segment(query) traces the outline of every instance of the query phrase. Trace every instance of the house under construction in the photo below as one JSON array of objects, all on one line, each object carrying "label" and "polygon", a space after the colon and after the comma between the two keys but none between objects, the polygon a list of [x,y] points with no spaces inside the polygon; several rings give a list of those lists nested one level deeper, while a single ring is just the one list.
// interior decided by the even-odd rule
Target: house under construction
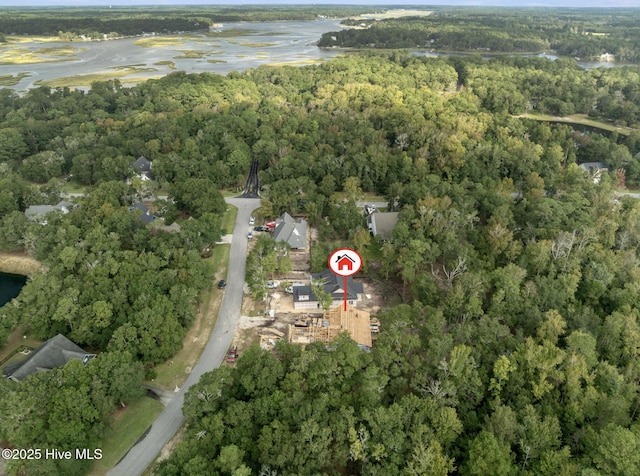
[{"label": "house under construction", "polygon": [[379,324],[377,319],[371,319],[369,312],[347,305],[346,310],[342,304],[324,313],[323,317],[300,319],[293,325],[289,325],[288,340],[292,343],[307,345],[317,341],[327,344],[333,340],[341,333],[347,332],[354,341],[362,348],[370,349],[372,345],[372,334],[379,332]]}]

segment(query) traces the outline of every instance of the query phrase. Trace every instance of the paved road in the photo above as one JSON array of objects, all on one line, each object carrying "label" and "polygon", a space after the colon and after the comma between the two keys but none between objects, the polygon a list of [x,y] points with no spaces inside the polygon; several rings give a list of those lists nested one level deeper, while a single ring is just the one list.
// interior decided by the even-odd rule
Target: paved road
[{"label": "paved road", "polygon": [[183,386],[152,425],[151,429],[144,439],[132,448],[129,452],[108,474],[112,476],[139,476],[153,462],[165,445],[183,424],[184,420],[182,409],[185,391],[192,385],[198,382],[203,373],[213,370],[221,364],[231,343],[240,315],[245,275],[248,223],[252,212],[260,206],[260,199],[250,199],[228,198],[226,202],[237,207],[238,211],[228,265],[227,284],[214,330],[201,357]]}]

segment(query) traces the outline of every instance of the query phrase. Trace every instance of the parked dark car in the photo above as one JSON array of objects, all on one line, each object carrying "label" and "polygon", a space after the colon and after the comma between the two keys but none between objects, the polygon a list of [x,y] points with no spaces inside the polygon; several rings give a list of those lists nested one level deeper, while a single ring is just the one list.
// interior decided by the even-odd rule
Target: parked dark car
[{"label": "parked dark car", "polygon": [[224,280],[220,280],[217,285],[218,289],[221,289],[225,288],[226,284],[226,281]]}]

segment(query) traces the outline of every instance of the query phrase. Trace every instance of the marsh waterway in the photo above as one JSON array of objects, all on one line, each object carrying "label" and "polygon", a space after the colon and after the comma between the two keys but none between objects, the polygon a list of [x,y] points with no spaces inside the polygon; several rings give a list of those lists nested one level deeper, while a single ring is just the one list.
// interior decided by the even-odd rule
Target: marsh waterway
[{"label": "marsh waterway", "polygon": [[[163,76],[177,70],[193,73],[209,72],[225,74],[231,71],[241,71],[267,64],[303,64],[324,60],[341,54],[340,50],[326,50],[318,48],[316,43],[324,32],[340,30],[339,20],[318,20],[312,21],[277,22],[236,22],[223,25],[211,34],[201,33],[190,33],[183,35],[180,44],[146,47],[134,43],[141,37],[99,41],[59,42],[29,42],[19,44],[20,48],[35,51],[42,48],[70,47],[75,48],[75,56],[66,61],[61,61],[31,64],[0,64],[0,75],[17,75],[25,72],[31,75],[10,88],[20,91],[39,86],[37,81],[51,80],[79,75],[111,73],[121,71],[123,67],[149,68],[153,71],[132,72],[131,77],[139,78]],[[127,76],[119,78],[123,84],[127,84]],[[167,64],[157,64],[173,62],[174,70]]]},{"label": "marsh waterway", "polygon": [[[231,71],[242,71],[262,65],[294,64],[299,65],[321,61],[345,53],[339,49],[321,49],[315,45],[323,33],[341,30],[340,20],[322,20],[310,21],[272,22],[236,22],[225,24],[211,33],[190,33],[182,35],[170,35],[175,40],[144,46],[139,44],[140,37],[98,41],[56,42],[27,42],[19,44],[20,50],[36,53],[42,49],[71,48],[76,51],[68,58],[52,57],[48,59],[57,61],[28,64],[0,64],[0,74],[17,76],[24,73],[29,75],[10,88],[23,91],[39,86],[40,82],[87,75],[99,75],[88,83],[100,79],[108,79],[110,74],[119,79],[125,85],[131,85],[144,78],[159,77],[178,70],[194,73],[209,72],[225,74]],[[616,63],[598,63],[578,62],[585,69],[602,66],[616,66]],[[417,50],[415,54],[423,56],[446,56],[451,54]],[[87,85],[87,80],[69,86]],[[554,55],[540,54],[551,59],[555,59]],[[132,70],[126,74],[127,68]]]}]

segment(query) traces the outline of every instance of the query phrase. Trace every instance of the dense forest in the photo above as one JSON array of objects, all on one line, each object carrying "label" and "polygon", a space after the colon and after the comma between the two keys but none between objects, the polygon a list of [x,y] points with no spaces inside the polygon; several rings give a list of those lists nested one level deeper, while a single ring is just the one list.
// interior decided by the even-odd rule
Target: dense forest
[{"label": "dense forest", "polygon": [[596,59],[607,53],[615,55],[616,60],[621,62],[640,63],[640,15],[636,9],[615,9],[602,12],[590,10],[562,9],[500,9],[499,14],[496,9],[438,8],[429,16],[376,21],[357,19],[344,20],[343,25],[355,27],[335,32],[325,33],[319,43],[320,47],[428,48],[441,51],[496,53],[535,53],[553,51],[562,56]]},{"label": "dense forest", "polygon": [[[325,247],[343,243],[364,251],[367,276],[387,285],[392,305],[380,313],[383,331],[369,354],[343,338],[332,347],[279,345],[273,355],[254,348],[242,354],[235,368],[223,368],[205,376],[184,400],[189,426],[174,455],[155,469],[159,475],[241,474],[591,474],[636,475],[640,473],[639,381],[640,325],[638,321],[640,202],[612,194],[619,183],[640,184],[640,131],[624,136],[517,117],[524,112],[580,113],[637,127],[639,81],[638,68],[583,70],[572,61],[531,58],[424,58],[400,52],[354,54],[307,67],[266,67],[226,75],[176,73],[126,89],[116,81],[94,84],[90,91],[33,89],[21,97],[7,88],[0,91],[0,249],[24,250],[43,261],[49,270],[31,278],[19,297],[0,311],[0,344],[18,322],[43,339],[60,332],[126,366],[133,382],[140,380],[141,364],[152,365],[175,354],[194,315],[198,292],[211,275],[200,259],[200,251],[219,236],[223,202],[219,189],[241,186],[253,158],[260,162],[264,215],[303,214],[321,233],[320,256]],[[109,387],[90,372],[69,366],[22,386],[2,381],[0,439],[20,444],[25,441],[65,449],[77,446],[77,436],[97,435],[106,423],[106,406],[135,396],[128,386]],[[123,183],[140,154],[151,159],[158,184],[170,194],[159,213],[180,220],[183,230],[177,234],[146,226],[129,209],[147,190]],[[392,240],[383,244],[369,239],[357,201],[364,191],[382,194],[401,215]],[[23,213],[29,204],[56,203],[63,176],[92,187],[69,214],[52,216],[45,225],[28,222]],[[577,165],[589,161],[607,162],[614,171],[596,182]],[[55,403],[44,405],[30,385],[64,387]],[[74,423],[64,432],[52,424],[63,414]],[[279,261],[265,241],[264,256]]]}]

